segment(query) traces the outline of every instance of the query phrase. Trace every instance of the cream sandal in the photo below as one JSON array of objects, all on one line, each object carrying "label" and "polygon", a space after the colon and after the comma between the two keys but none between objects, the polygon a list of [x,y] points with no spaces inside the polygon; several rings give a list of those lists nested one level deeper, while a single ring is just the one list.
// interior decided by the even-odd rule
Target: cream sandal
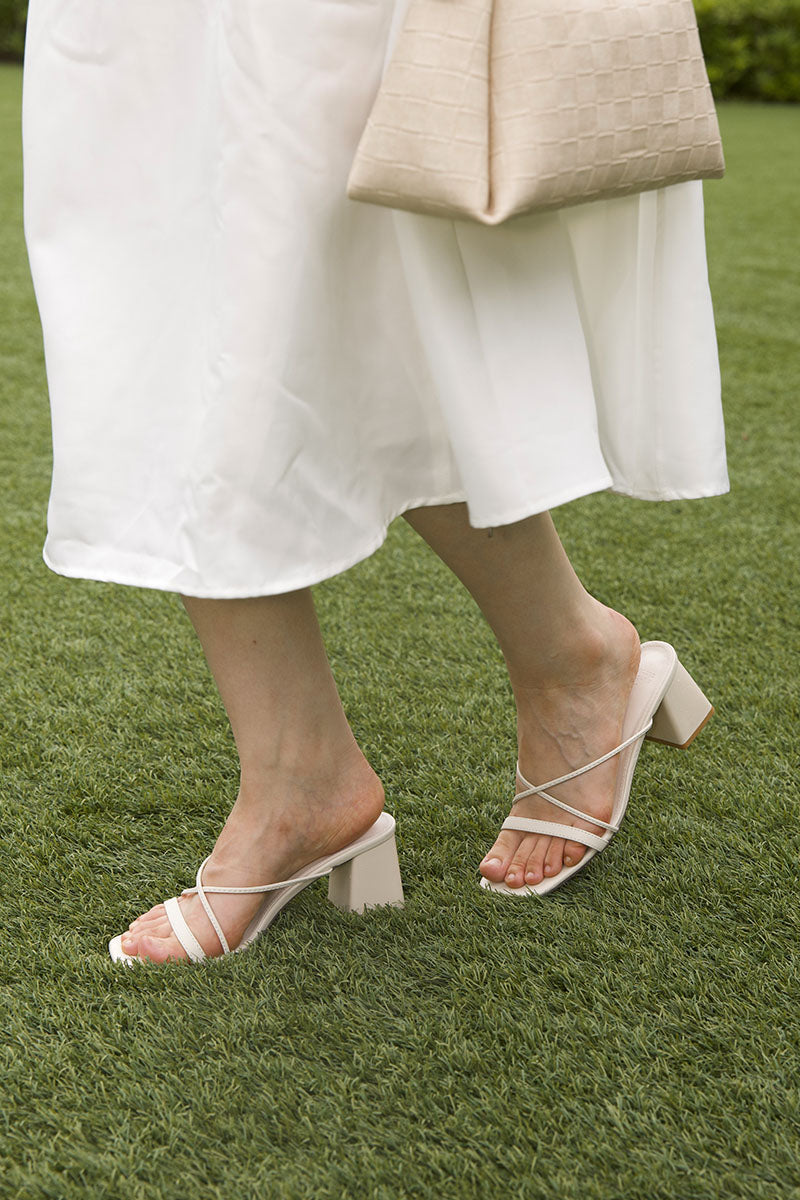
[{"label": "cream sandal", "polygon": [[[516,767],[519,779],[526,789],[516,795],[515,802],[530,795],[540,795],[560,809],[607,830],[602,836],[576,827],[538,819],[510,816],[503,822],[502,829],[540,833],[581,843],[589,848],[580,861],[535,885],[526,884],[513,888],[504,883],[481,878],[481,885],[485,890],[513,897],[544,895],[558,887],[588,863],[595,854],[603,851],[617,831],[627,808],[634,770],[644,738],[685,749],[703,728],[713,713],[713,707],[679,661],[673,647],[665,642],[651,641],[642,644],[640,665],[628,703],[620,745],[589,764],[540,786],[530,784]],[[616,756],[620,756],[612,818],[607,822],[574,808],[549,794],[549,789],[574,779]]]},{"label": "cream sandal", "polygon": [[[328,899],[336,906],[347,911],[363,912],[365,908],[386,905],[403,906],[403,893],[396,848],[394,819],[389,813],[382,813],[368,831],[338,853],[316,860],[287,880],[259,886],[243,887],[203,886],[202,873],[208,858],[198,868],[195,888],[187,890],[184,895],[197,894],[223,948],[223,956],[248,948],[268,927],[291,899],[316,879],[329,875]],[[247,928],[239,945],[232,952],[207,898],[208,893],[257,893],[267,893],[264,902]],[[164,902],[165,911],[176,937],[193,963],[208,958],[183,917],[177,896]],[[122,935],[117,935],[108,944],[112,960],[130,965],[150,960],[126,954],[121,947]]]}]

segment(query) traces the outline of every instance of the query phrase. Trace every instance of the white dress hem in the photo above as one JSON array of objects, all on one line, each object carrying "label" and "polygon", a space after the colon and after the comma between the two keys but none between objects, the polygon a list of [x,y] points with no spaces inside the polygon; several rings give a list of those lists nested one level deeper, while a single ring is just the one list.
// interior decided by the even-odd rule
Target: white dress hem
[{"label": "white dress hem", "polygon": [[[154,572],[117,569],[112,565],[100,568],[92,561],[60,560],[50,549],[49,541],[45,545],[42,558],[50,570],[64,577],[167,591],[208,599],[235,599],[280,594],[317,585],[344,572],[374,554],[385,542],[390,524],[405,512],[415,508],[466,502],[466,494],[462,492],[435,497],[420,498],[406,504],[383,522],[379,534],[348,557],[280,581],[229,588],[204,588],[194,585],[176,586],[175,575],[184,568],[177,567],[171,577]],[[723,494],[725,490],[716,484],[681,490],[672,489],[646,493],[629,489],[604,477],[577,489],[573,487],[561,494],[552,496],[547,503],[532,502],[520,509],[503,513],[474,528],[491,528],[513,523],[600,491],[607,491],[645,501],[669,501],[708,498]],[[140,555],[137,561],[143,564],[152,560]]]}]

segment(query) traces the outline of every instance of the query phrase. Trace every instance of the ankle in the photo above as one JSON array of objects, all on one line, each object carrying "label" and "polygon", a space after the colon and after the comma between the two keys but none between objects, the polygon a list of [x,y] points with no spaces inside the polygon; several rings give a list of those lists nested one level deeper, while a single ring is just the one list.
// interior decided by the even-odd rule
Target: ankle
[{"label": "ankle", "polygon": [[366,761],[348,725],[344,723],[327,728],[320,723],[282,729],[270,729],[268,737],[259,732],[249,734],[246,745],[238,745],[241,774],[242,788],[246,793],[263,793],[282,781],[313,784],[314,780],[322,780],[357,770]]},{"label": "ankle", "polygon": [[236,879],[239,884],[259,882],[265,871],[274,868],[280,873],[295,869],[313,858],[340,849],[369,828],[383,811],[385,791],[379,778],[362,756],[361,764],[339,773],[295,775],[243,783],[231,812],[213,850],[209,864],[214,879]]},{"label": "ankle", "polygon": [[558,635],[539,642],[526,657],[524,663],[507,662],[512,689],[519,708],[546,691],[568,688],[594,688],[606,679],[629,671],[639,654],[639,639],[635,627],[622,615],[592,599],[592,606]]},{"label": "ankle", "polygon": [[354,741],[351,746],[331,748],[309,747],[305,756],[300,761],[292,756],[276,762],[252,761],[242,765],[237,808],[243,812],[297,807],[307,801],[315,804],[323,802],[326,797],[333,800],[344,795],[383,792],[381,781]]}]

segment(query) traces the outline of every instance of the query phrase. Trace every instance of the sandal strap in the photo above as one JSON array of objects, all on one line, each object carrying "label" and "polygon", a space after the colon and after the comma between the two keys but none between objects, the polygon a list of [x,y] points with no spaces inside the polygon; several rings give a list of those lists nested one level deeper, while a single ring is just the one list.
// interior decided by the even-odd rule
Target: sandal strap
[{"label": "sandal strap", "polygon": [[177,896],[164,901],[165,911],[175,935],[192,962],[202,962],[206,956],[202,947],[195,937],[187,923],[180,908]]},{"label": "sandal strap", "polygon": [[[274,882],[266,885],[257,885],[242,887],[203,885],[203,893],[243,894],[254,893],[262,893],[279,889],[299,883],[311,882],[329,875],[333,868],[328,868],[322,871],[303,876],[297,876],[287,880]],[[191,889],[186,889],[186,894],[194,894],[197,890],[196,886]],[[205,865],[207,858],[201,866]]]},{"label": "sandal strap", "polygon": [[[195,888],[186,890],[186,895],[197,894],[206,914],[219,939],[224,955],[230,954],[229,944],[207,897],[207,893],[242,894],[264,893],[295,884],[311,882],[331,874],[332,867],[304,876],[298,876],[286,881],[278,881],[270,884],[241,887],[217,886],[205,886],[202,881],[202,873],[210,855],[198,867]],[[192,961],[198,962],[203,960],[206,956],[202,948],[190,929],[180,909],[177,898],[165,902],[165,908],[177,938]]]},{"label": "sandal strap", "polygon": [[223,955],[230,954],[230,948],[224,933],[209,902],[206,897],[206,890],[202,883],[202,872],[210,856],[209,856],[199,865],[196,878],[196,891],[206,914],[218,937],[223,951]]},{"label": "sandal strap", "polygon": [[538,795],[565,811],[579,818],[604,827],[614,833],[618,832],[619,826],[577,809],[548,794],[549,789],[576,778],[615,757],[636,741],[643,738],[652,726],[653,722],[652,717],[647,725],[624,741],[612,750],[595,760],[576,770],[538,786],[532,784],[522,775],[518,760],[516,768],[519,779],[525,786],[525,790],[516,794],[514,803],[529,796]]},{"label": "sandal strap", "polygon": [[539,833],[581,843],[598,851],[602,851],[610,840],[609,836],[600,836],[578,827],[537,819],[511,816],[504,821],[501,828],[527,832]]}]

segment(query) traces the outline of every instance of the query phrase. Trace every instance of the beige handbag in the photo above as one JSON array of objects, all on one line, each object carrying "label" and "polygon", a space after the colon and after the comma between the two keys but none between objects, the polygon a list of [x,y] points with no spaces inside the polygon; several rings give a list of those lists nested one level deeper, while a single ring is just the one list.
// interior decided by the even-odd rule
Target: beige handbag
[{"label": "beige handbag", "polygon": [[497,224],[515,215],[652,189],[687,180],[722,176],[724,163],[716,114],[703,59],[692,0],[412,0],[357,151],[347,185],[350,198],[414,211]]}]

